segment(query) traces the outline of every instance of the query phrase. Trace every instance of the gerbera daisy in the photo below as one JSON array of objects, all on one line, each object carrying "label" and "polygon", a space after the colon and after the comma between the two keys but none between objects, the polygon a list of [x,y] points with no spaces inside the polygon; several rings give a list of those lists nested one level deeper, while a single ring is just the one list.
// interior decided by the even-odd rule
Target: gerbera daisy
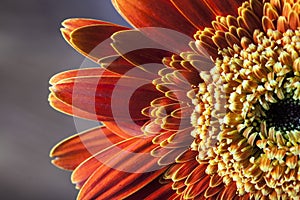
[{"label": "gerbera daisy", "polygon": [[113,4],[119,13],[135,28],[133,29],[102,21],[88,19],[70,19],[63,22],[62,34],[71,46],[88,58],[99,64],[100,68],[89,68],[62,72],[51,79],[50,104],[56,109],[67,114],[96,121],[103,124],[74,136],[58,144],[51,152],[54,164],[64,169],[72,170],[72,181],[80,191],[77,199],[279,199],[299,199],[300,195],[300,57],[300,32],[299,25],[300,1],[294,0],[234,0],[211,1],[207,0],[162,0],[158,1],[142,0],[113,0]]}]

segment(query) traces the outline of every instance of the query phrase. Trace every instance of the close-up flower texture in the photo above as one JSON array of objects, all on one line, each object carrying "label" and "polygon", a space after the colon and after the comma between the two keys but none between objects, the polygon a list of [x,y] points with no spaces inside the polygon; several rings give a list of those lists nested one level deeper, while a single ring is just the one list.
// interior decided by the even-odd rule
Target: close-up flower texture
[{"label": "close-up flower texture", "polygon": [[53,148],[50,154],[53,164],[60,168],[72,171],[71,180],[79,190],[78,199],[82,200],[99,199],[200,199],[300,199],[300,25],[300,1],[296,0],[134,0],[111,0],[114,7],[133,28],[130,28],[98,20],[78,18],[68,19],[63,22],[62,35],[73,48],[99,66],[62,72],[52,77],[49,100],[52,107],[62,112],[75,117],[94,121],[98,126],[75,135],[62,141]]}]

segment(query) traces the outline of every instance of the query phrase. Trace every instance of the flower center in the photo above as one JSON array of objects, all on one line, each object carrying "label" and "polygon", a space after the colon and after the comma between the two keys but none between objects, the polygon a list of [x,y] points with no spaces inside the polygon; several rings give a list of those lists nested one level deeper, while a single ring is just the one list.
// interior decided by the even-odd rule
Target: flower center
[{"label": "flower center", "polygon": [[273,127],[275,127],[275,130],[280,131],[290,131],[295,130],[295,129],[300,131],[300,101],[298,100],[294,100],[291,98],[287,98],[283,100],[271,105],[269,110],[266,113],[267,117],[266,120],[268,128]]},{"label": "flower center", "polygon": [[[198,163],[209,162],[206,173],[213,175],[217,173],[226,185],[235,180],[239,195],[250,193],[258,198],[272,194],[277,195],[284,193],[290,197],[300,195],[300,164],[297,159],[300,152],[300,40],[300,30],[288,30],[284,33],[270,30],[266,33],[256,30],[253,34],[253,38],[241,39],[241,44],[219,50],[219,56],[215,61],[215,67],[208,72],[200,72],[203,82],[198,85],[198,94],[192,98],[196,108],[191,118],[192,123],[195,129],[192,134],[195,138],[192,148],[199,151]],[[252,43],[242,43],[251,39]],[[298,172],[299,179],[294,178]]]}]

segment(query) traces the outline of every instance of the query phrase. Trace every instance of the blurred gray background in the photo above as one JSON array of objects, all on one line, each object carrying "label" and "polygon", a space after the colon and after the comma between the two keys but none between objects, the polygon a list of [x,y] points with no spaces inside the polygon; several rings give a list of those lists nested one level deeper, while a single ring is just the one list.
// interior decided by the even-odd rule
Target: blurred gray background
[{"label": "blurred gray background", "polygon": [[70,181],[70,173],[56,168],[50,163],[49,152],[52,146],[66,137],[76,133],[73,118],[60,113],[52,109],[48,104],[48,80],[54,74],[64,70],[78,68],[83,60],[83,57],[73,50],[63,39],[59,31],[61,20],[72,17],[81,17],[96,18],[120,24],[126,24],[113,8],[109,0],[67,0],[61,1],[45,0],[41,1],[37,0],[2,0],[0,4],[0,91],[1,95],[0,102],[1,109],[0,118],[1,127],[0,136],[0,198],[6,200],[13,200],[17,199],[26,200],[67,200],[75,199],[77,193]]}]

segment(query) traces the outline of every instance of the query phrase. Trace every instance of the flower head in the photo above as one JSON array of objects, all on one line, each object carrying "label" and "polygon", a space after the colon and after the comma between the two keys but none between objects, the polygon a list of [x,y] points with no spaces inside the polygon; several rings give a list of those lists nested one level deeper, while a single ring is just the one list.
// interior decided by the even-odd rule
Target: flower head
[{"label": "flower head", "polygon": [[68,19],[63,24],[62,34],[71,46],[88,58],[99,64],[100,68],[88,68],[63,72],[51,78],[50,105],[64,113],[102,123],[102,125],[71,137],[57,145],[52,151],[53,163],[59,167],[73,171],[72,180],[80,191],[77,199],[297,199],[300,195],[300,165],[299,161],[300,147],[300,33],[299,25],[300,0],[238,1],[163,0],[151,2],[147,0],[113,0],[114,7],[136,28],[132,29],[107,22],[88,19]]}]

